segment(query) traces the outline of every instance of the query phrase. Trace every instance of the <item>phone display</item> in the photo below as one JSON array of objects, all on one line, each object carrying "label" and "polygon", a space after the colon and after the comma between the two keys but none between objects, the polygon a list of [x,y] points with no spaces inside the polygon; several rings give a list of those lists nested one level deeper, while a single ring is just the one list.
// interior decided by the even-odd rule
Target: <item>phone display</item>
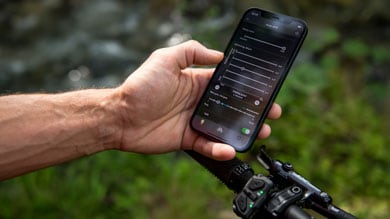
[{"label": "phone display", "polygon": [[259,9],[249,9],[243,16],[225,51],[225,57],[217,67],[191,119],[191,128],[214,140],[232,145],[236,151],[242,152],[249,149],[256,137],[280,88],[307,33],[307,28],[305,22],[296,18]]}]

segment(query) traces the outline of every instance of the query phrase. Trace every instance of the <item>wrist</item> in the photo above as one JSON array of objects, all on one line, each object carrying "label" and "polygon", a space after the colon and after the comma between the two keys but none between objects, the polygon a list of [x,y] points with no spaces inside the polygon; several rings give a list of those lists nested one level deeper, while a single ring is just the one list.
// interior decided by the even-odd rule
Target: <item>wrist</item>
[{"label": "wrist", "polygon": [[[77,120],[75,127],[72,129],[79,130],[83,139],[74,140],[74,142],[80,142],[80,147],[78,150],[83,152],[86,155],[95,153],[101,151],[118,148],[121,142],[123,126],[122,120],[118,111],[120,107],[120,96],[115,91],[115,89],[91,89],[62,94],[65,95],[69,95],[68,98],[63,99],[62,101],[69,100],[68,104],[71,111],[65,114],[72,115],[67,118],[69,123]],[[67,126],[74,126],[68,124]]]},{"label": "wrist", "polygon": [[97,118],[97,139],[102,146],[104,150],[115,149],[119,149],[121,144],[123,131],[124,123],[121,112],[123,103],[120,93],[116,92],[116,89],[103,89],[104,93],[99,103],[98,108],[94,113],[94,117]]}]

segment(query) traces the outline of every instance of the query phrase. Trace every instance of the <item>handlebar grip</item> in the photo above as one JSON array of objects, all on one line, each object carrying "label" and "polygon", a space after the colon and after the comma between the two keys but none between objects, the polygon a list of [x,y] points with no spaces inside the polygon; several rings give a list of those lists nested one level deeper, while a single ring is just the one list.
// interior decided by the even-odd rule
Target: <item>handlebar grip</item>
[{"label": "handlebar grip", "polygon": [[237,193],[242,190],[246,183],[254,174],[253,169],[246,163],[245,163],[236,157],[231,160],[225,161],[218,161],[204,156],[194,151],[186,150],[185,152],[215,176],[231,190]]},{"label": "handlebar grip", "polygon": [[313,217],[307,213],[299,207],[296,205],[292,205],[286,209],[284,213],[285,218],[290,219],[314,219],[314,217]]},{"label": "handlebar grip", "polygon": [[336,219],[356,219],[358,218],[349,213],[333,205],[330,205],[326,207],[321,206],[321,205],[314,203],[312,203],[311,208],[317,212],[329,218]]},{"label": "handlebar grip", "polygon": [[349,213],[333,205],[330,205],[328,208],[329,212],[332,212],[332,218],[341,219],[356,219],[358,218]]}]

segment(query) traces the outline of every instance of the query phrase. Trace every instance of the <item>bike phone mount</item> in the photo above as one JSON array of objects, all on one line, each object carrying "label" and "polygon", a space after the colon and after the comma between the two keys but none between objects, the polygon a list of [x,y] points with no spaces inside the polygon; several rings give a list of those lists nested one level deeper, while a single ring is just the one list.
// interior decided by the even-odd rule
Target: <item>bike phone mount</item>
[{"label": "bike phone mount", "polygon": [[255,174],[251,167],[236,157],[228,161],[217,161],[206,157],[194,151],[185,151],[189,155],[208,170],[225,184],[228,188],[236,193],[233,203],[233,210],[237,216],[246,219],[258,218],[271,219],[285,218],[290,219],[303,219],[314,218],[302,208],[310,209],[325,217],[335,219],[354,219],[356,217],[341,209],[332,204],[332,198],[326,193],[322,191],[307,180],[294,170],[293,165],[290,163],[272,159],[266,152],[265,147],[263,145],[257,158],[261,165],[268,171],[269,175]]}]

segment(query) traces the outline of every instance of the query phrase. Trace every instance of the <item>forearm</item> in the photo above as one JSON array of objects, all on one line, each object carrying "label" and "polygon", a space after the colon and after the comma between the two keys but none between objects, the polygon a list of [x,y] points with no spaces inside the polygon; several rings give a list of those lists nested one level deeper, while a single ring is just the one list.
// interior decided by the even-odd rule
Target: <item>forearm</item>
[{"label": "forearm", "polygon": [[120,138],[120,123],[114,110],[117,98],[116,99],[111,89],[103,89],[99,90],[87,90],[56,94],[15,95],[0,97],[0,180],[15,176],[35,170],[64,162],[101,151],[107,149],[116,147]]}]

